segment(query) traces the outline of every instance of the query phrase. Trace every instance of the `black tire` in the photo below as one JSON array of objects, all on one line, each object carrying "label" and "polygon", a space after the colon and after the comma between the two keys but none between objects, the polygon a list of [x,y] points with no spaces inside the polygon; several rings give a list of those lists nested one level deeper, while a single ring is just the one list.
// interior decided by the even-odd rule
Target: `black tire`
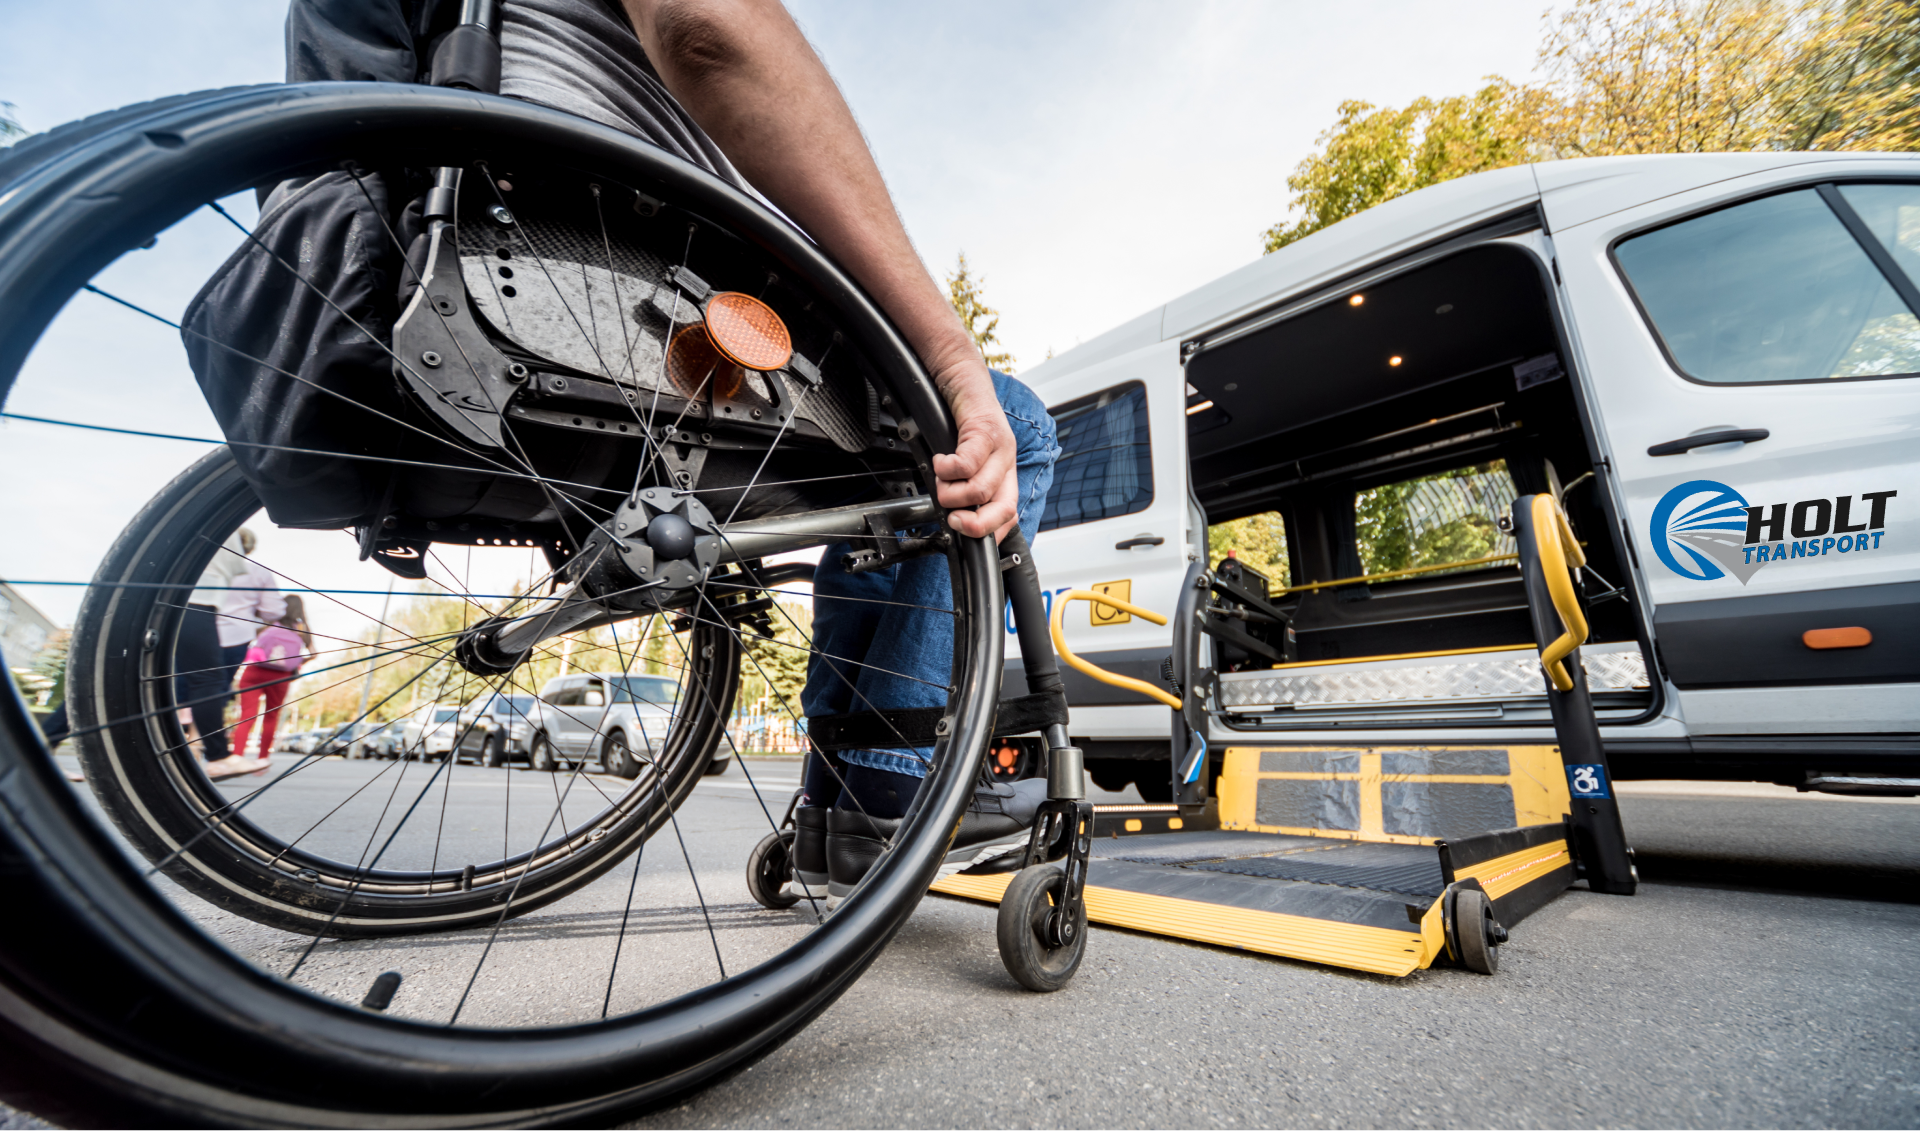
[{"label": "black tire", "polygon": [[529,766],[532,770],[551,773],[559,770],[559,764],[551,742],[544,732],[538,732],[530,739],[529,754]]},{"label": "black tire", "polygon": [[[906,920],[936,873],[949,836],[968,803],[1000,682],[1003,596],[991,543],[957,538],[950,551],[956,622],[949,732],[936,744],[934,764],[890,851],[855,893],[801,945],[696,992],[622,1015],[545,1028],[493,1029],[395,1018],[298,986],[238,957],[175,905],[180,896],[153,884],[73,793],[16,696],[0,698],[0,901],[29,930],[0,932],[0,1089],[9,1101],[71,1123],[325,1126],[601,1123],[672,1100],[765,1054],[844,993]],[[789,225],[738,191],[622,133],[524,103],[465,92],[388,84],[337,83],[243,88],[131,108],[40,136],[0,161],[0,392],[8,391],[44,328],[85,281],[204,202],[258,184],[338,170],[344,161],[375,169],[494,161],[504,168],[592,170],[597,184],[640,185],[680,217],[696,202],[703,230],[722,232],[726,254],[776,265],[785,283],[816,295],[842,341],[835,360],[891,394],[903,428],[888,440],[920,467],[955,444],[953,418],[914,357],[858,288]],[[172,485],[121,543],[86,601],[94,607],[68,676],[77,732],[98,728],[88,771],[94,789],[177,799],[186,813],[202,787],[172,753],[139,764],[132,751],[177,745],[171,707],[150,716],[138,687],[146,633],[169,614],[145,594],[176,594],[196,581],[190,554],[177,548],[143,565],[135,549],[174,530],[165,508],[240,504],[219,489],[231,471],[207,460]],[[164,851],[165,815],[122,825],[138,849]],[[682,759],[690,785],[705,757]],[[235,1070],[234,1049],[247,1050],[245,1071]],[[235,869],[260,865],[233,852]]]},{"label": "black tire", "polygon": [[489,735],[483,748],[482,762],[486,768],[498,768],[509,765],[510,759],[506,751],[506,742],[504,734],[497,732]]},{"label": "black tire", "polygon": [[728,771],[732,763],[732,755],[727,756],[717,756],[710,761],[705,771],[705,776],[722,776]]},{"label": "black tire", "polygon": [[607,773],[631,780],[640,776],[642,763],[632,755],[623,732],[616,726],[603,740],[601,756],[602,769]]},{"label": "black tire", "polygon": [[746,879],[749,892],[754,900],[768,909],[779,910],[791,907],[799,902],[800,896],[788,889],[793,880],[792,853],[796,833],[791,828],[768,833],[756,846],[749,856],[746,867]]},{"label": "black tire", "polygon": [[1174,791],[1169,770],[1158,763],[1146,762],[1132,780],[1145,804],[1171,804],[1174,800]]},{"label": "black tire", "polygon": [[1038,864],[1020,871],[1009,884],[1000,902],[997,920],[997,941],[1002,960],[1009,973],[1025,988],[1038,992],[1056,992],[1070,983],[1083,959],[1087,942],[1087,921],[1083,903],[1071,923],[1062,925],[1070,934],[1064,945],[1051,945],[1048,928],[1057,899],[1065,891],[1066,875],[1056,864]]},{"label": "black tire", "polygon": [[1497,926],[1491,902],[1482,891],[1475,888],[1460,888],[1453,893],[1454,907],[1453,919],[1459,960],[1466,969],[1485,975],[1497,974],[1499,964],[1498,947],[1495,941]]}]

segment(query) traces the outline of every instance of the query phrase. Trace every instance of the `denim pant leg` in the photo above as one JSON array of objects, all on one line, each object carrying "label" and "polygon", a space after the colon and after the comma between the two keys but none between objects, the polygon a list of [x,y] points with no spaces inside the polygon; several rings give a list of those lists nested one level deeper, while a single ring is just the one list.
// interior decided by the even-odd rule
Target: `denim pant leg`
[{"label": "denim pant leg", "polygon": [[[943,706],[947,700],[954,650],[953,600],[949,564],[943,555],[930,555],[864,574],[845,574],[838,562],[852,547],[844,544],[828,547],[815,574],[814,648],[801,707],[808,717],[868,710]],[[1030,542],[1035,536],[1059,451],[1053,421],[1039,397],[1015,378],[993,371],[995,389],[1016,441],[1019,527]],[[933,748],[903,744],[841,753],[847,763],[916,776],[926,776]]]}]

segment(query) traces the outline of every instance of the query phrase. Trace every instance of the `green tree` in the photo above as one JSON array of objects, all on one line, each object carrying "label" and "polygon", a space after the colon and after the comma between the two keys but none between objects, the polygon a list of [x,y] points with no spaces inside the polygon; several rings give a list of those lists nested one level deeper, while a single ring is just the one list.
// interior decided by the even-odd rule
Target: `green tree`
[{"label": "green tree", "polygon": [[1271,591],[1291,586],[1284,521],[1279,512],[1266,512],[1208,526],[1208,557],[1215,566],[1229,554],[1268,578]]},{"label": "green tree", "polygon": [[0,102],[0,147],[11,143],[15,140],[26,135],[30,132],[20,125],[14,114],[15,106],[9,102]]},{"label": "green tree", "polygon": [[1292,217],[1262,233],[1267,253],[1391,198],[1460,176],[1530,161],[1625,154],[1807,150],[1913,150],[1920,147],[1920,0],[1573,0],[1556,16],[1548,13],[1538,60],[1541,81],[1525,85],[1494,76],[1475,94],[1416,100],[1400,110],[1350,100],[1288,179]]},{"label": "green tree", "polygon": [[741,685],[736,702],[742,708],[751,708],[763,698],[767,699],[766,713],[791,719],[805,718],[799,702],[804,688],[810,654],[813,615],[810,606],[782,601],[777,603],[772,612],[773,640],[767,640],[750,631],[741,634],[746,646],[746,656],[743,660]]},{"label": "green tree", "polygon": [[1299,219],[1274,225],[1264,233],[1264,251],[1273,251],[1386,200],[1456,177],[1524,162],[1530,152],[1520,129],[1539,94],[1493,77],[1478,93],[1434,100],[1420,97],[1403,109],[1381,108],[1360,100],[1340,103],[1336,123],[1315,139],[1321,150],[1302,161],[1287,181]]},{"label": "green tree", "polygon": [[971,272],[965,254],[960,252],[955,270],[946,276],[950,303],[974,340],[988,366],[1009,374],[1014,372],[1015,357],[1001,348],[996,333],[1000,317],[998,311],[986,304],[983,294],[984,278],[975,277]]},{"label": "green tree", "polygon": [[1355,498],[1355,533],[1362,574],[1375,574],[1413,567],[1463,562],[1511,550],[1511,540],[1497,529],[1497,517],[1511,504],[1514,494],[1503,460],[1498,460],[1359,491]]}]

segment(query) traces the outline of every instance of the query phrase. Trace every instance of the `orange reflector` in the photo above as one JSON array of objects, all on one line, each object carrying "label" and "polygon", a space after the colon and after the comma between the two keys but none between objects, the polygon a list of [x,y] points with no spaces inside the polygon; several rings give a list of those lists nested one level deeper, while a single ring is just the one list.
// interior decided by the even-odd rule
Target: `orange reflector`
[{"label": "orange reflector", "polygon": [[708,302],[705,311],[706,322],[711,340],[721,353],[735,363],[749,369],[764,371],[779,369],[787,364],[793,354],[790,334],[782,321],[770,307],[751,296],[737,292],[716,293]]},{"label": "orange reflector", "polygon": [[745,380],[744,370],[725,356],[716,348],[703,322],[683,327],[675,334],[669,347],[666,366],[671,383],[688,399],[704,398],[710,391],[715,398],[726,399],[737,396]]},{"label": "orange reflector", "polygon": [[1856,648],[1871,645],[1873,638],[1871,631],[1865,627],[1852,626],[1809,630],[1803,633],[1802,639],[1807,647],[1818,650]]}]

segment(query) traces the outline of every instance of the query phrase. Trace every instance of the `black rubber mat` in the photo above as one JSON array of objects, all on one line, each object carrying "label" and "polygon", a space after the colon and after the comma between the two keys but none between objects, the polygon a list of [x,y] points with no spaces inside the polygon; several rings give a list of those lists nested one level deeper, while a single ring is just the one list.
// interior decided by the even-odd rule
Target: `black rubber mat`
[{"label": "black rubber mat", "polygon": [[1432,847],[1416,845],[1361,844],[1308,853],[1250,857],[1185,864],[1187,870],[1216,872],[1271,879],[1301,881],[1416,896],[1437,897],[1446,888],[1437,852]]}]

